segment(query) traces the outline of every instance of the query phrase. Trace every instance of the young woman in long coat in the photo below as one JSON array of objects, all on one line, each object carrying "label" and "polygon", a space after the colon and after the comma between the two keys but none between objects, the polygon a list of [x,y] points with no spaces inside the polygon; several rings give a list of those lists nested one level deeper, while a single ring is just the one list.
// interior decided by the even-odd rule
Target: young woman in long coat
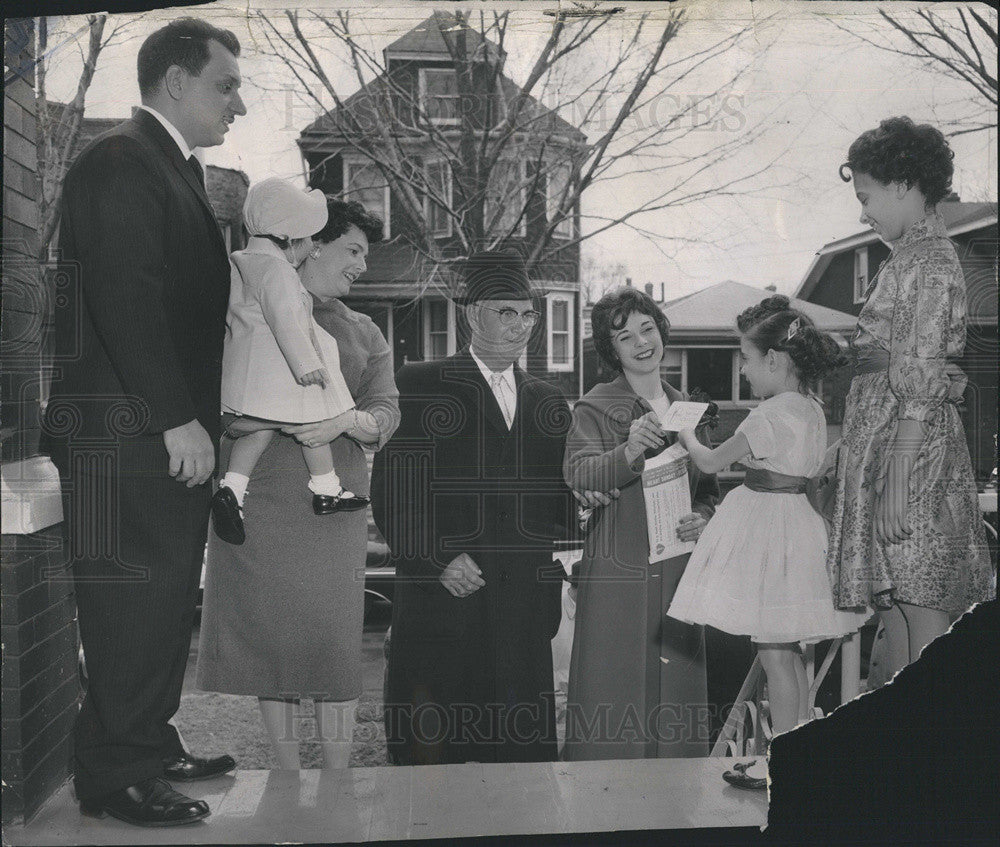
[{"label": "young woman in long coat", "polygon": [[[688,559],[688,554],[650,564],[646,514],[641,477],[646,450],[656,450],[675,441],[674,432],[661,437],[659,419],[673,403],[687,398],[660,378],[659,368],[670,325],[654,302],[640,291],[622,289],[604,296],[591,313],[596,347],[603,360],[621,374],[614,381],[597,385],[575,405],[563,472],[571,488],[603,491],[620,490],[620,498],[594,515],[581,564],[578,587],[576,625],[568,689],[565,760],[581,760],[708,756],[709,718],[703,629],[664,616]],[[713,512],[719,495],[717,479],[688,466],[692,507],[676,530],[680,539],[694,541]]]}]

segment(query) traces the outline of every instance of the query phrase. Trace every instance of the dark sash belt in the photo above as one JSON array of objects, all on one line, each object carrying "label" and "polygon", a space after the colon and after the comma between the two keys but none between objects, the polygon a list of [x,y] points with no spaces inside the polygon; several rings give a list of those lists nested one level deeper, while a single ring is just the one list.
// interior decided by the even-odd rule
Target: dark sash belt
[{"label": "dark sash belt", "polygon": [[889,352],[879,348],[870,348],[862,350],[855,351],[853,366],[853,376],[856,377],[861,375],[889,371]]},{"label": "dark sash belt", "polygon": [[[888,372],[889,366],[889,352],[880,348],[864,348],[853,350],[853,367],[852,378],[867,374]],[[964,372],[953,359],[948,359],[944,371],[950,382],[949,395],[945,398],[946,402],[957,403],[962,399],[968,380]]]},{"label": "dark sash belt", "polygon": [[779,493],[802,494],[806,493],[809,482],[809,478],[801,476],[788,475],[770,470],[753,468],[746,471],[744,485],[751,490],[759,492]]}]

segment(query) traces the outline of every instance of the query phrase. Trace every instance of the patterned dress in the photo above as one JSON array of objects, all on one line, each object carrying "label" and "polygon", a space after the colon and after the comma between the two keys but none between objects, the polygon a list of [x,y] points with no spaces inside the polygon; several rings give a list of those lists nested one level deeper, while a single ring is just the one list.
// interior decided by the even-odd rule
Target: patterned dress
[{"label": "patterned dress", "polygon": [[[890,256],[870,286],[851,346],[861,358],[880,350],[888,352],[888,370],[854,376],[847,399],[838,472],[838,487],[828,563],[834,582],[834,600],[839,608],[875,607],[888,608],[894,600],[955,613],[995,596],[995,584],[977,500],[977,491],[962,422],[955,401],[964,386],[960,372],[946,361],[962,356],[966,338],[966,291],[961,266],[939,215],[933,214],[911,226],[893,246]],[[899,418],[924,421],[928,430],[912,471],[907,515],[913,534],[901,544],[881,544],[874,533],[874,516]]]}]

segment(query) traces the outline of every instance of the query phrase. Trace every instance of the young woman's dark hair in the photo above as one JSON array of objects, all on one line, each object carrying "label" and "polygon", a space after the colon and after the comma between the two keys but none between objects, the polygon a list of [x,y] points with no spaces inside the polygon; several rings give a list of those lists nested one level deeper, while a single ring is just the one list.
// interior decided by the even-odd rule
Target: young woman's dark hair
[{"label": "young woman's dark hair", "polygon": [[[803,313],[791,308],[789,297],[782,295],[775,295],[744,311],[737,317],[737,327],[763,354],[772,349],[788,353],[804,388],[812,390],[823,376],[846,364],[846,358],[834,338],[816,328],[812,320]],[[795,321],[799,322],[790,339],[789,331]]]},{"label": "young woman's dark hair", "polygon": [[153,94],[171,66],[178,65],[194,76],[200,75],[210,58],[209,41],[215,40],[235,56],[240,56],[240,44],[236,36],[230,31],[216,27],[203,20],[191,17],[184,17],[173,21],[149,35],[139,49],[137,60],[138,81],[141,95],[146,96]]},{"label": "young woman's dark hair", "polygon": [[328,197],[327,201],[328,215],[328,223],[313,238],[318,243],[330,243],[345,234],[352,225],[358,227],[365,236],[370,244],[380,243],[384,237],[384,225],[381,218],[366,210],[358,201],[344,201]]},{"label": "young woman's dark hair", "polygon": [[851,181],[851,173],[865,173],[884,185],[894,182],[904,183],[908,186],[916,185],[930,206],[935,205],[950,194],[954,169],[953,160],[954,154],[942,133],[930,124],[915,124],[908,116],[889,118],[881,121],[878,128],[866,131],[850,145],[847,162],[840,166],[840,176],[846,182]]},{"label": "young woman's dark hair", "polygon": [[656,325],[664,345],[668,342],[670,324],[666,317],[654,301],[645,293],[629,287],[624,287],[606,294],[594,305],[591,316],[592,330],[595,348],[602,361],[609,367],[619,372],[623,369],[612,342],[612,334],[623,327],[632,313],[638,312],[652,317]]}]

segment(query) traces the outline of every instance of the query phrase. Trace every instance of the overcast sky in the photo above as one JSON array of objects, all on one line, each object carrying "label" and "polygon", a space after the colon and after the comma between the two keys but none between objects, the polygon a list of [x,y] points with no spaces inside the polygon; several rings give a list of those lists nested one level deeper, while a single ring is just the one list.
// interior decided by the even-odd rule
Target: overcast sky
[{"label": "overcast sky", "polygon": [[[969,89],[941,73],[928,73],[911,61],[872,47],[836,28],[835,23],[866,34],[890,34],[876,13],[882,4],[901,17],[912,13],[916,3],[731,2],[716,0],[684,4],[687,22],[664,56],[672,62],[752,23],[754,28],[738,47],[684,82],[683,93],[706,94],[740,67],[747,69],[732,90],[732,120],[690,134],[683,150],[693,153],[709,150],[758,125],[766,132],[705,178],[721,184],[781,155],[779,164],[748,185],[744,197],[713,199],[694,205],[650,213],[634,220],[651,238],[621,226],[584,242],[584,252],[602,264],[624,263],[636,284],[664,282],[671,297],[728,279],[762,287],[773,282],[780,291],[793,292],[822,244],[860,230],[858,206],[851,190],[836,174],[852,139],[885,117],[901,114],[936,123],[966,113]],[[281,86],[289,81],[278,66],[259,55],[256,26],[248,25],[248,9],[283,9],[291,3],[250,0],[250,5],[222,3],[149,13],[129,31],[136,36],[105,50],[87,100],[88,117],[127,117],[138,98],[134,59],[143,36],[175,15],[196,14],[235,31],[243,46],[244,99],[250,112],[236,123],[223,146],[206,150],[206,162],[243,169],[253,182],[271,175],[302,177],[302,165],[294,139],[316,112]],[[350,7],[359,40],[377,51],[425,19],[434,8],[461,8],[461,4],[313,2],[309,8]],[[953,140],[956,169],[954,188],[964,201],[996,201],[996,126],[990,131],[958,136]],[[553,19],[540,13],[555,4],[507,3],[513,11],[507,37],[507,75],[522,83]],[[660,188],[663,177],[634,176],[592,186],[583,197],[584,228],[587,214],[614,216]],[[605,59],[634,27],[640,12],[666,15],[667,5],[615,3],[627,12],[602,32],[579,58],[584,65]],[[65,100],[73,95],[79,71],[79,55],[66,49],[53,61],[49,97]],[[357,82],[344,62],[332,61],[327,68],[342,96],[357,90]],[[933,4],[936,14],[954,14],[955,4]],[[996,25],[996,13],[981,3],[976,7]]]}]

